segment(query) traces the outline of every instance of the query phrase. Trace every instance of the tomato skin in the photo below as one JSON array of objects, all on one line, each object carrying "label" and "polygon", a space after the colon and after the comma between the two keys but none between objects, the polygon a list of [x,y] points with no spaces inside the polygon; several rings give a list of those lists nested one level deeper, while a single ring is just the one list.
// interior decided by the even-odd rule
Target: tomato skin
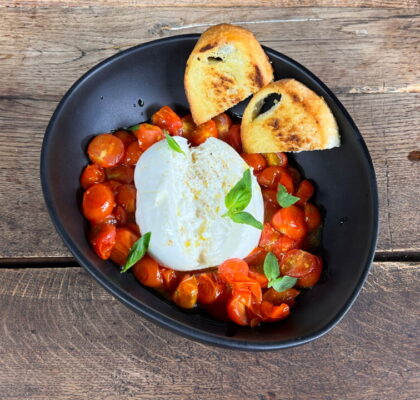
[{"label": "tomato skin", "polygon": [[166,291],[172,292],[177,286],[179,281],[180,276],[178,272],[172,269],[160,266],[160,271],[163,281],[163,285]]},{"label": "tomato skin", "polygon": [[271,251],[274,253],[279,260],[281,260],[286,252],[293,249],[299,248],[301,244],[301,240],[294,240],[285,235],[281,234],[280,235],[278,239],[274,244]]},{"label": "tomato skin", "polygon": [[257,179],[259,184],[264,187],[270,189],[277,189],[278,181],[280,174],[285,171],[282,167],[276,166],[270,166],[266,168],[258,175]]},{"label": "tomato skin", "polygon": [[274,214],[271,222],[274,228],[278,230],[281,233],[295,240],[300,240],[306,235],[307,231],[304,212],[298,207],[294,205],[286,208],[282,208]]},{"label": "tomato skin", "polygon": [[134,243],[138,240],[139,236],[134,233],[129,229],[125,228],[117,228],[116,233],[116,241],[111,253],[110,259],[122,267],[125,263],[130,250]]},{"label": "tomato skin", "polygon": [[197,299],[199,303],[204,304],[210,304],[215,302],[222,293],[224,288],[215,278],[214,274],[203,273],[198,276],[198,297]]},{"label": "tomato skin", "polygon": [[237,324],[243,326],[249,325],[250,321],[248,314],[247,309],[251,307],[252,299],[251,292],[248,290],[239,290],[232,294],[231,298],[227,301],[227,312],[230,319]]},{"label": "tomato skin", "polygon": [[280,320],[285,318],[290,315],[290,307],[284,303],[280,305],[276,306],[267,301],[262,301],[260,308],[261,315],[264,322],[272,322]]},{"label": "tomato skin", "polygon": [[124,158],[123,159],[122,163],[127,165],[134,166],[138,161],[142,153],[139,146],[138,141],[133,142],[127,146]]},{"label": "tomato skin", "polygon": [[205,142],[209,137],[213,137],[217,138],[218,137],[218,133],[216,124],[213,120],[209,120],[209,121],[197,126],[195,130],[192,133],[190,137],[190,141],[192,145],[197,146]]},{"label": "tomato skin", "polygon": [[266,250],[261,247],[256,247],[245,259],[244,257],[244,261],[250,266],[260,265],[264,263],[265,257],[267,253]]},{"label": "tomato skin", "polygon": [[321,258],[316,256],[314,256],[316,259],[316,264],[314,270],[308,274],[298,279],[297,284],[298,288],[309,288],[314,286],[319,280],[321,276],[323,267]]},{"label": "tomato skin", "polygon": [[136,236],[140,237],[141,236],[139,227],[138,226],[135,222],[128,222],[125,224],[125,228],[126,228],[133,232]]},{"label": "tomato skin", "polygon": [[273,189],[262,189],[263,200],[269,202],[273,204],[278,208],[279,207],[277,199],[277,191]]},{"label": "tomato skin", "polygon": [[84,169],[80,178],[80,183],[83,188],[86,189],[94,184],[98,183],[102,183],[104,182],[106,177],[105,172],[103,168],[95,164],[89,164]]},{"label": "tomato skin", "polygon": [[127,131],[123,130],[119,130],[115,132],[114,131],[113,135],[119,138],[123,143],[125,148],[126,148],[132,143],[136,141],[136,139],[134,136],[134,135]]},{"label": "tomato skin", "polygon": [[296,192],[296,196],[300,199],[297,204],[301,205],[302,206],[311,198],[314,193],[314,187],[311,182],[305,179],[301,181],[298,188]]},{"label": "tomato skin", "polygon": [[291,194],[294,193],[294,186],[292,177],[286,172],[285,171],[280,173],[277,183],[282,185],[286,188],[287,192]]},{"label": "tomato skin", "polygon": [[190,140],[192,134],[196,128],[196,125],[193,120],[191,114],[190,114],[181,118],[182,124],[182,136]]},{"label": "tomato skin", "polygon": [[291,308],[295,303],[295,299],[300,293],[300,291],[294,288],[291,288],[281,292],[277,292],[275,289],[271,288],[264,293],[263,297],[263,301],[267,301],[275,305],[280,305],[284,303],[288,304]]},{"label": "tomato skin", "polygon": [[117,193],[115,197],[116,203],[124,208],[126,212],[130,213],[134,213],[136,208],[136,190],[134,185],[128,184],[124,184],[117,189]]},{"label": "tomato skin", "polygon": [[318,208],[314,205],[310,203],[305,203],[304,208],[305,220],[308,228],[308,232],[312,232],[316,230],[321,224],[322,218],[321,220],[321,215]]},{"label": "tomato skin", "polygon": [[195,306],[197,302],[198,292],[198,284],[197,280],[195,276],[185,275],[181,281],[178,285],[173,295],[173,301],[179,306],[183,308],[191,309]]},{"label": "tomato skin", "polygon": [[275,166],[286,167],[288,163],[288,159],[286,154],[282,152],[279,152],[275,153],[265,153],[264,156],[269,166]]},{"label": "tomato skin", "polygon": [[225,113],[222,113],[213,118],[213,120],[216,124],[217,129],[219,136],[220,139],[225,141],[227,138],[229,130],[232,124],[231,118]]},{"label": "tomato skin", "polygon": [[114,196],[118,193],[117,192],[118,187],[122,185],[120,182],[113,180],[108,180],[103,183],[106,184],[109,188],[110,186],[111,191],[113,192]]},{"label": "tomato skin", "polygon": [[245,276],[239,277],[239,276],[233,281],[229,282],[233,292],[234,293],[241,290],[249,290],[252,295],[253,300],[259,304],[262,300],[262,292],[261,287],[258,281],[253,279],[249,276]]},{"label": "tomato skin", "polygon": [[267,223],[267,222],[271,222],[272,218],[276,212],[280,209],[280,206],[277,204],[273,203],[270,201],[264,201],[264,222]]},{"label": "tomato skin", "polygon": [[282,259],[280,266],[281,274],[286,275],[297,278],[303,277],[314,271],[318,263],[317,257],[305,251],[297,249],[289,250]]},{"label": "tomato skin", "polygon": [[114,180],[124,184],[128,184],[133,183],[134,177],[134,168],[130,166],[122,165],[117,165],[119,166],[111,167],[106,169],[106,175],[108,180]]},{"label": "tomato skin", "polygon": [[137,129],[132,132],[137,137],[140,151],[144,152],[150,147],[157,142],[164,139],[164,135],[162,129],[158,126],[146,123],[144,123],[139,125]]},{"label": "tomato skin", "polygon": [[144,285],[146,286],[155,288],[163,286],[163,279],[160,272],[158,263],[153,259],[149,256],[145,255],[142,259],[137,262],[132,268],[134,276]]},{"label": "tomato skin", "polygon": [[104,223],[104,224],[97,225],[93,226],[90,232],[89,240],[94,250],[99,257],[104,260],[108,259],[110,257],[112,248],[115,244],[116,238],[116,227],[111,224]]},{"label": "tomato skin", "polygon": [[248,265],[244,260],[235,258],[224,261],[219,267],[218,270],[219,277],[224,281],[229,283],[241,278],[244,276],[248,276],[249,269]]},{"label": "tomato skin", "polygon": [[276,243],[280,237],[280,233],[276,231],[270,223],[264,223],[263,229],[261,235],[259,245],[261,247],[268,252],[269,251],[271,251],[273,247]]},{"label": "tomato skin", "polygon": [[257,282],[261,288],[267,288],[268,282],[268,280],[266,276],[262,273],[256,271],[250,270],[248,275],[249,277]]},{"label": "tomato skin", "polygon": [[99,134],[89,143],[87,152],[91,161],[101,167],[111,167],[116,165],[120,163],[124,156],[125,151],[123,142],[117,137],[111,134]]},{"label": "tomato skin", "polygon": [[181,135],[183,126],[181,119],[169,106],[164,106],[152,115],[151,122],[152,120],[152,124],[164,129],[171,135]]},{"label": "tomato skin", "polygon": [[83,196],[82,209],[84,216],[88,219],[92,221],[99,221],[111,214],[113,209],[115,205],[115,201],[114,196],[110,188],[106,185],[102,183],[99,183],[88,188],[85,192]]},{"label": "tomato skin", "polygon": [[230,128],[227,137],[227,141],[240,155],[243,151],[242,146],[241,136],[240,125],[236,124],[233,124]]},{"label": "tomato skin", "polygon": [[258,172],[263,170],[267,165],[267,163],[264,157],[260,154],[256,153],[250,154],[245,153],[241,155],[243,156],[242,157],[248,165]]}]

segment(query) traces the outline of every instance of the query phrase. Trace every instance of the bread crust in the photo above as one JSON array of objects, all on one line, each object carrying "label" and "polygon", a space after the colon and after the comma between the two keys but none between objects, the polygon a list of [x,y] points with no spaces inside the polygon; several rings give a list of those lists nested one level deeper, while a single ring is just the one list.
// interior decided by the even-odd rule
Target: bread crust
[{"label": "bread crust", "polygon": [[241,27],[227,24],[220,24],[210,28],[202,34],[189,57],[184,77],[185,90],[195,124],[201,124],[232,107],[266,85],[273,80],[273,70],[268,58],[254,35],[249,31]]},{"label": "bread crust", "polygon": [[[241,127],[241,135],[243,148],[246,153],[297,152],[307,150],[320,150],[332,148],[340,145],[338,126],[332,113],[324,99],[300,82],[293,79],[282,79],[268,85],[254,95],[244,112]],[[272,93],[280,94],[281,98],[278,104],[262,114],[258,115],[265,98]]]}]

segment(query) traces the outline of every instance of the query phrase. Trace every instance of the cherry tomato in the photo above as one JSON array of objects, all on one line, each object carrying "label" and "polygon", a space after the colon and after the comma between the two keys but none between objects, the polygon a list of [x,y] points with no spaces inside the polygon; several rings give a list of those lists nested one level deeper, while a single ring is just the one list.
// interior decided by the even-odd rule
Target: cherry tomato
[{"label": "cherry tomato", "polygon": [[219,267],[218,270],[219,277],[223,280],[227,282],[232,282],[243,277],[248,275],[249,269],[248,264],[244,260],[235,258],[224,261]]},{"label": "cherry tomato", "polygon": [[182,127],[183,127],[181,119],[170,107],[165,106],[153,114],[151,120],[153,124],[161,128],[166,130],[171,135],[180,135],[182,132]]},{"label": "cherry tomato", "polygon": [[250,269],[248,276],[249,274],[249,277],[257,282],[261,288],[266,288],[268,284],[268,280],[266,276],[262,273],[251,270]]},{"label": "cherry tomato", "polygon": [[163,281],[163,285],[166,290],[170,292],[172,292],[176,287],[178,283],[179,279],[179,273],[176,271],[172,269],[160,266],[160,271]]},{"label": "cherry tomato", "polygon": [[121,205],[117,205],[114,210],[113,213],[114,213],[117,224],[120,227],[126,225],[127,221],[127,213],[124,208]]},{"label": "cherry tomato", "polygon": [[254,169],[254,171],[262,171],[267,165],[267,163],[265,159],[262,155],[257,153],[251,154],[244,153],[243,155],[242,153],[242,157],[248,165]]},{"label": "cherry tomato", "polygon": [[293,249],[286,253],[281,262],[280,268],[281,274],[297,278],[301,278],[310,273],[315,269],[318,262],[317,257],[305,251],[297,249]]},{"label": "cherry tomato", "polygon": [[275,166],[270,166],[266,168],[257,176],[258,183],[262,186],[266,188],[273,189],[277,189],[278,181],[279,178],[281,173],[286,171],[281,167]]},{"label": "cherry tomato", "polygon": [[163,280],[160,272],[158,263],[153,259],[146,255],[141,259],[132,268],[134,276],[145,286],[157,288],[163,285]]},{"label": "cherry tomato", "polygon": [[261,304],[260,308],[262,317],[265,322],[272,322],[280,320],[286,318],[289,314],[290,316],[290,308],[286,303],[276,306],[267,301],[263,301]]},{"label": "cherry tomato", "polygon": [[[112,213],[99,220],[91,221],[93,225],[92,226],[103,224],[106,224],[117,225],[117,221],[116,217],[114,213]],[[114,209],[115,211],[115,208]]]},{"label": "cherry tomato", "polygon": [[291,288],[284,291],[278,292],[275,289],[271,288],[265,292],[263,296],[263,300],[271,303],[274,305],[280,305],[284,303],[288,304],[291,308],[295,303],[295,299],[300,293],[300,291],[294,288]]},{"label": "cherry tomato", "polygon": [[133,183],[134,173],[134,168],[130,166],[122,165],[117,165],[119,166],[111,167],[106,169],[106,175],[108,180],[115,180],[119,182],[124,184],[128,184]]},{"label": "cherry tomato", "polygon": [[213,274],[203,273],[198,276],[198,302],[202,304],[209,304],[215,302],[222,292],[223,290],[223,286],[217,282]]},{"label": "cherry tomato", "polygon": [[103,223],[105,224],[96,225],[92,228],[89,236],[89,240],[94,250],[99,257],[104,260],[108,259],[110,257],[112,248],[115,244],[116,238],[116,229],[115,225]]},{"label": "cherry tomato", "polygon": [[139,125],[137,129],[133,131],[134,135],[137,137],[140,151],[144,152],[151,146],[160,140],[164,139],[164,135],[162,129],[158,126],[146,123],[144,123]]},{"label": "cherry tomato", "polygon": [[283,234],[295,240],[302,239],[306,234],[307,230],[304,213],[299,207],[293,205],[287,208],[283,208],[276,212],[273,217],[271,222],[274,228]]},{"label": "cherry tomato", "polygon": [[116,263],[122,267],[125,263],[130,250],[135,242],[138,240],[139,236],[135,234],[130,230],[126,228],[117,228],[116,235],[116,241],[114,246],[112,249],[110,259]]},{"label": "cherry tomato", "polygon": [[182,124],[182,136],[190,140],[192,134],[196,128],[196,125],[193,120],[191,114],[190,114],[181,118]]},{"label": "cherry tomato", "polygon": [[275,213],[280,209],[280,206],[279,205],[268,201],[264,201],[264,222],[270,222]]},{"label": "cherry tomato", "polygon": [[296,187],[297,189],[299,185],[301,180],[301,175],[299,171],[295,168],[291,167],[287,167],[287,171],[290,176],[292,177],[295,189]]},{"label": "cherry tomato", "polygon": [[113,192],[114,196],[118,193],[117,192],[118,187],[122,185],[120,182],[113,180],[107,180],[107,181],[103,183],[110,187],[111,191]]},{"label": "cherry tomato", "polygon": [[260,265],[264,263],[265,257],[267,253],[266,250],[261,247],[256,247],[245,259],[244,257],[244,261],[250,266]]},{"label": "cherry tomato", "polygon": [[138,225],[134,222],[127,222],[125,225],[126,228],[130,230],[136,235],[139,237],[140,237],[140,231]]},{"label": "cherry tomato", "polygon": [[134,166],[138,161],[142,153],[139,146],[138,141],[135,141],[128,145],[126,149],[125,155],[122,162],[127,165]]},{"label": "cherry tomato", "polygon": [[240,125],[236,124],[233,124],[230,128],[228,133],[227,140],[228,144],[230,144],[237,152],[241,154],[243,152],[241,138]]},{"label": "cherry tomato", "polygon": [[280,233],[276,231],[270,223],[264,223],[264,224],[260,239],[259,246],[263,248],[263,249],[267,251],[271,251],[273,247],[280,237]]},{"label": "cherry tomato", "polygon": [[197,303],[198,291],[198,284],[197,280],[195,276],[185,275],[181,281],[178,285],[173,295],[173,301],[180,307],[189,309],[194,307]]},{"label": "cherry tomato", "polygon": [[216,124],[217,130],[218,130],[219,138],[222,140],[226,140],[230,128],[232,124],[231,118],[225,113],[222,113],[213,118],[213,120]]},{"label": "cherry tomato", "polygon": [[93,139],[90,143],[88,147],[88,154],[91,161],[101,167],[111,167],[116,165],[120,163],[123,158],[125,150],[123,142],[117,137],[111,134],[100,134]]},{"label": "cherry tomato", "polygon": [[197,146],[205,142],[209,137],[213,137],[217,138],[218,136],[217,128],[216,123],[212,120],[210,120],[196,127],[196,128],[192,133],[190,137],[190,141],[192,145]]},{"label": "cherry tomato", "polygon": [[305,219],[308,229],[308,231],[311,232],[317,229],[321,224],[321,215],[317,207],[314,205],[310,203],[305,203],[304,208]]},{"label": "cherry tomato", "polygon": [[228,315],[231,320],[239,325],[245,326],[249,325],[250,320],[249,319],[247,309],[251,307],[252,300],[252,296],[250,290],[239,290],[234,293],[227,303],[227,311]]},{"label": "cherry tomato", "polygon": [[279,260],[281,260],[284,254],[290,250],[298,248],[301,243],[301,241],[294,240],[282,234],[281,233],[278,239],[272,247],[272,251],[276,256]]},{"label": "cherry tomato", "polygon": [[315,256],[316,260],[316,264],[314,270],[308,274],[298,279],[297,284],[298,287],[303,288],[308,288],[312,287],[319,281],[322,271],[322,261],[319,257]]},{"label": "cherry tomato", "polygon": [[286,172],[284,171],[280,173],[277,183],[282,185],[286,188],[287,192],[291,194],[294,193],[294,186],[292,177]]},{"label": "cherry tomato", "polygon": [[255,302],[260,303],[262,300],[262,291],[259,282],[253,279],[248,276],[241,276],[243,277],[238,277],[233,281],[229,283],[234,293],[241,290],[249,290],[251,293]]},{"label": "cherry tomato", "polygon": [[307,180],[302,180],[296,192],[296,196],[300,199],[297,204],[301,205],[302,206],[311,198],[314,192],[314,188],[311,182]]},{"label": "cherry tomato", "polygon": [[95,164],[89,164],[91,165],[87,165],[83,171],[80,179],[80,183],[83,188],[86,189],[94,184],[104,182],[106,177],[105,172],[103,168]]},{"label": "cherry tomato", "polygon": [[97,184],[92,186],[86,190],[83,196],[82,208],[84,216],[88,219],[92,221],[99,221],[103,219],[111,213],[115,205],[115,201],[114,196],[110,188],[106,185],[102,183]]},{"label": "cherry tomato", "polygon": [[288,163],[287,155],[285,153],[279,152],[277,153],[268,153],[264,154],[265,159],[266,159],[269,166],[275,166],[286,167]]},{"label": "cherry tomato", "polygon": [[127,131],[123,130],[119,130],[115,132],[114,131],[113,135],[119,138],[123,143],[125,148],[127,148],[131,143],[136,142],[136,140],[135,136],[131,133]]},{"label": "cherry tomato", "polygon": [[117,193],[115,197],[116,203],[120,205],[129,213],[134,213],[136,208],[136,190],[134,186],[135,185],[127,184],[123,184],[125,185],[121,185],[117,190]]},{"label": "cherry tomato", "polygon": [[262,193],[264,201],[266,201],[276,205],[277,209],[279,207],[277,199],[277,191],[273,189],[262,189]]}]

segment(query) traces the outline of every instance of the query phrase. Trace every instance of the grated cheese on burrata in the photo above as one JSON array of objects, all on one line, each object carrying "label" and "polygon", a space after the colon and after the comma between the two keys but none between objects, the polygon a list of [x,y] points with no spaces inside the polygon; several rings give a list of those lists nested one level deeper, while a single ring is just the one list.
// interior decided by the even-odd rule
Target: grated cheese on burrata
[{"label": "grated cheese on burrata", "polygon": [[[142,233],[152,232],[148,253],[161,264],[176,270],[185,271],[196,270],[216,266],[230,258],[245,258],[258,244],[261,231],[249,225],[235,223],[230,218],[221,216],[226,212],[224,201],[226,195],[242,177],[245,170],[250,168],[233,148],[219,139],[209,138],[201,146],[190,148],[186,139],[181,137],[172,137],[186,154],[179,153],[170,148],[166,139],[156,143],[143,153],[135,169],[135,184],[137,191],[136,221]],[[263,222],[264,210],[262,193],[255,177],[252,173],[252,200],[244,211],[249,212],[259,221]]]}]

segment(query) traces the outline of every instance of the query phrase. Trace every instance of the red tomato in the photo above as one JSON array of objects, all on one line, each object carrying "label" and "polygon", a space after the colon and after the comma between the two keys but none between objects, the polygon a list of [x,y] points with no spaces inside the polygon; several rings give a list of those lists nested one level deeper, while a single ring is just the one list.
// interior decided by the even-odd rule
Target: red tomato
[{"label": "red tomato", "polygon": [[263,248],[263,249],[267,251],[271,251],[273,247],[280,237],[280,233],[276,231],[270,223],[264,223],[264,224],[260,239],[259,246]]},{"label": "red tomato", "polygon": [[260,303],[262,300],[262,291],[259,282],[253,279],[248,276],[241,276],[243,277],[238,277],[233,281],[229,283],[234,293],[241,290],[249,290],[251,293],[255,302]]},{"label": "red tomato", "polygon": [[117,192],[118,187],[122,185],[120,182],[113,180],[107,180],[107,181],[103,183],[106,184],[109,188],[110,186],[111,191],[113,192],[114,196],[118,193]]},{"label": "red tomato", "polygon": [[230,128],[228,133],[227,140],[228,144],[230,144],[237,152],[241,154],[243,152],[241,138],[240,125],[236,124],[233,124]]},{"label": "red tomato", "polygon": [[243,155],[242,153],[242,157],[248,165],[254,169],[254,171],[262,171],[267,165],[267,163],[265,159],[262,155],[257,153],[251,154],[244,153]]},{"label": "red tomato", "polygon": [[311,198],[314,193],[314,188],[311,182],[307,180],[302,180],[296,192],[296,196],[300,199],[297,204],[302,205],[302,206]]},{"label": "red tomato", "polygon": [[298,279],[297,284],[298,287],[303,288],[307,288],[312,287],[319,281],[322,271],[322,261],[320,257],[314,256],[316,259],[316,264],[314,270],[308,274]]},{"label": "red tomato", "polygon": [[125,226],[126,228],[130,230],[136,235],[139,237],[140,237],[140,231],[138,225],[134,222],[127,222]]},{"label": "red tomato", "polygon": [[160,140],[164,139],[164,135],[161,128],[158,126],[146,123],[144,123],[139,125],[137,129],[132,132],[137,137],[140,151],[144,152],[151,146]]},{"label": "red tomato", "polygon": [[[102,224],[106,224],[117,225],[117,221],[116,217],[114,213],[112,213],[100,220],[91,221],[93,224],[93,226]],[[115,211],[115,208],[114,209]]]},{"label": "red tomato", "polygon": [[103,168],[95,164],[89,164],[91,165],[87,165],[83,171],[80,179],[80,183],[83,188],[86,189],[94,184],[104,182],[106,177],[105,172]]},{"label": "red tomato", "polygon": [[304,208],[305,219],[308,229],[308,231],[311,232],[317,229],[321,224],[321,215],[317,207],[314,205],[310,203],[305,203]]},{"label": "red tomato", "polygon": [[101,167],[111,167],[116,165],[121,162],[123,158],[125,149],[122,141],[117,137],[110,134],[102,134],[96,136],[90,143],[88,147],[88,154],[91,161]]},{"label": "red tomato", "polygon": [[266,188],[273,189],[277,189],[278,181],[280,174],[285,171],[282,167],[276,166],[268,166],[270,167],[265,168],[258,176],[257,180],[260,185]]},{"label": "red tomato", "polygon": [[130,166],[122,165],[117,165],[119,166],[111,167],[106,169],[106,175],[108,180],[115,180],[121,183],[128,184],[133,183],[134,173],[134,168]]},{"label": "red tomato", "polygon": [[280,234],[279,238],[278,239],[272,247],[271,251],[275,254],[277,258],[281,260],[284,254],[290,250],[298,248],[301,243],[301,241],[297,241],[290,238],[284,235]]},{"label": "red tomato", "polygon": [[123,143],[125,148],[126,148],[132,143],[136,141],[136,140],[135,136],[131,133],[127,131],[123,130],[119,130],[115,132],[114,131],[113,135],[119,138]]},{"label": "red tomato", "polygon": [[163,280],[160,272],[158,263],[153,259],[149,256],[145,255],[142,259],[135,264],[132,269],[135,277],[145,286],[152,287],[156,288],[162,286]]},{"label": "red tomato", "polygon": [[292,205],[291,207],[283,208],[276,212],[273,217],[271,222],[274,228],[283,234],[295,240],[302,239],[306,234],[307,230],[304,213],[298,206]]},{"label": "red tomato", "polygon": [[181,119],[170,107],[165,106],[153,114],[151,120],[153,124],[161,128],[166,130],[171,135],[181,135],[183,126]]},{"label": "red tomato", "polygon": [[194,307],[197,303],[198,291],[198,284],[197,280],[195,276],[185,275],[181,281],[178,285],[173,295],[173,301],[180,307],[189,309]]},{"label": "red tomato", "polygon": [[92,221],[99,221],[103,219],[111,213],[115,205],[115,201],[114,196],[110,188],[106,185],[102,183],[97,184],[92,186],[86,190],[83,197],[82,208],[84,216],[88,219]]},{"label": "red tomato", "polygon": [[117,189],[117,193],[115,197],[116,203],[120,205],[129,213],[134,213],[136,208],[136,190],[134,186],[135,185],[125,184],[123,185],[122,185]]},{"label": "red tomato", "polygon": [[256,247],[245,259],[244,257],[244,261],[250,266],[260,265],[264,263],[265,257],[267,253],[262,247]]},{"label": "red tomato", "polygon": [[117,224],[120,227],[126,225],[127,221],[127,213],[124,208],[120,205],[117,205],[114,210],[114,213]]},{"label": "red tomato", "polygon": [[286,187],[287,192],[291,194],[294,193],[294,186],[292,177],[286,172],[285,173],[284,171],[280,173],[277,183],[282,185]]},{"label": "red tomato", "polygon": [[291,308],[295,303],[295,299],[300,293],[300,291],[294,288],[291,288],[281,292],[277,292],[275,289],[271,288],[265,292],[263,296],[263,300],[271,303],[274,305],[280,305],[284,303],[288,304]]},{"label": "red tomato", "polygon": [[196,125],[193,120],[191,114],[182,117],[181,119],[182,123],[182,136],[190,140],[192,134],[196,128]]},{"label": "red tomato", "polygon": [[111,224],[102,224],[94,226],[92,229],[89,236],[89,240],[94,250],[99,257],[104,260],[109,258],[111,254],[112,249],[115,244],[116,238],[116,227]]},{"label": "red tomato", "polygon": [[264,201],[264,221],[265,223],[270,222],[275,213],[280,209],[280,206],[279,205],[268,201]]},{"label": "red tomato", "polygon": [[213,303],[216,301],[223,291],[223,286],[218,282],[213,274],[203,273],[198,276],[198,302],[202,304],[208,304]]},{"label": "red tomato", "polygon": [[235,258],[224,261],[218,268],[218,273],[221,279],[227,282],[232,282],[243,277],[248,275],[249,269],[248,264],[244,260]]},{"label": "red tomato", "polygon": [[279,207],[277,199],[277,191],[273,189],[262,189],[262,191],[263,199],[267,202],[269,202],[275,205],[276,205],[277,209]]},{"label": "red tomato", "polygon": [[139,146],[138,141],[132,142],[134,143],[129,144],[126,150],[124,158],[122,162],[127,165],[134,166],[138,161],[142,153]]},{"label": "red tomato", "polygon": [[227,309],[228,315],[231,320],[239,325],[245,326],[249,325],[250,320],[249,319],[247,310],[251,307],[252,299],[251,292],[248,290],[239,290],[234,293],[227,303]]},{"label": "red tomato", "polygon": [[290,308],[287,304],[283,304],[276,306],[267,301],[263,301],[260,306],[260,310],[262,317],[265,322],[272,322],[280,320],[286,318],[289,314],[290,316]]},{"label": "red tomato", "polygon": [[212,120],[210,120],[196,127],[196,128],[192,133],[190,137],[190,141],[192,145],[197,146],[205,142],[209,137],[213,137],[217,138],[218,137],[218,133],[216,123]]},{"label": "red tomato", "polygon": [[301,175],[299,171],[295,168],[291,167],[287,167],[287,173],[292,177],[295,189],[296,187],[297,189],[301,180]]},{"label": "red tomato", "polygon": [[249,277],[257,282],[261,288],[266,288],[268,284],[268,280],[266,276],[262,273],[251,270],[250,269],[248,276],[249,274]]},{"label": "red tomato", "polygon": [[171,292],[175,289],[178,283],[179,279],[179,273],[176,271],[172,269],[160,266],[160,272],[162,276],[164,289],[165,288],[167,291]]},{"label": "red tomato", "polygon": [[305,276],[312,272],[316,267],[318,262],[317,257],[305,251],[297,249],[293,249],[286,253],[281,262],[280,268],[281,274],[297,278],[300,278]]},{"label": "red tomato", "polygon": [[139,239],[139,236],[135,234],[130,230],[126,228],[117,228],[116,235],[116,242],[111,252],[111,257],[110,255],[111,260],[118,264],[118,265],[123,266],[125,263],[130,250],[135,242]]},{"label": "red tomato", "polygon": [[217,130],[218,130],[219,138],[222,140],[226,140],[230,128],[232,124],[232,122],[229,116],[225,113],[222,113],[213,118],[213,120],[216,124]]}]

